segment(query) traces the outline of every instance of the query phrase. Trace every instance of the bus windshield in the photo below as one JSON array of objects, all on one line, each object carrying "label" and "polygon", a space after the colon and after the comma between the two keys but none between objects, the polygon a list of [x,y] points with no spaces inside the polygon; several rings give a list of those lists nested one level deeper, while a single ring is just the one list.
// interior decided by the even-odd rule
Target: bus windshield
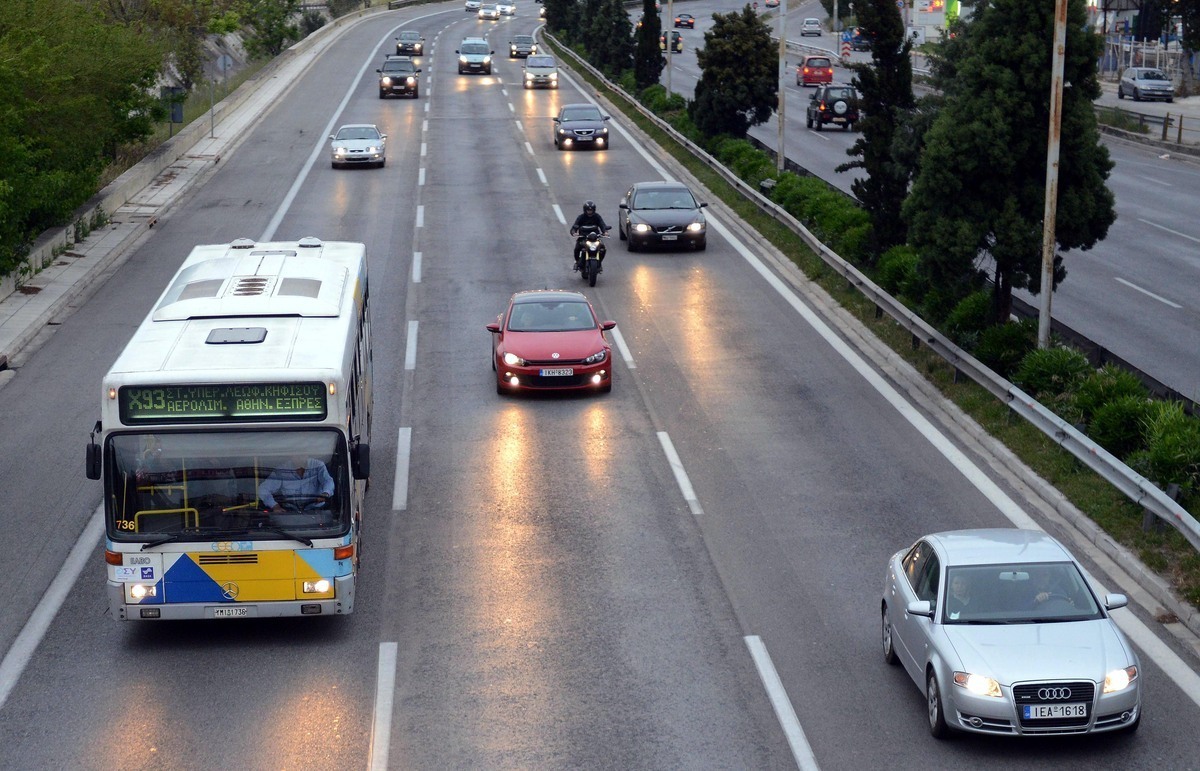
[{"label": "bus windshield", "polygon": [[111,436],[107,444],[107,531],[111,539],[125,541],[191,541],[280,539],[296,534],[309,539],[335,537],[346,533],[349,526],[349,475],[343,459],[347,456],[343,438],[337,430],[305,430],[119,433]]}]

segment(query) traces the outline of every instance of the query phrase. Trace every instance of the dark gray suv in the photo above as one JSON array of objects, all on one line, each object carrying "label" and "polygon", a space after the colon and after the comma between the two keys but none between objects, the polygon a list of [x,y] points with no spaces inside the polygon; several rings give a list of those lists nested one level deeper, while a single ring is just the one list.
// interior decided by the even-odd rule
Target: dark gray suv
[{"label": "dark gray suv", "polygon": [[837,125],[848,131],[854,131],[860,116],[858,104],[859,100],[856,89],[851,86],[831,84],[817,87],[817,91],[813,94],[807,107],[806,124],[808,128],[820,131],[827,125]]}]

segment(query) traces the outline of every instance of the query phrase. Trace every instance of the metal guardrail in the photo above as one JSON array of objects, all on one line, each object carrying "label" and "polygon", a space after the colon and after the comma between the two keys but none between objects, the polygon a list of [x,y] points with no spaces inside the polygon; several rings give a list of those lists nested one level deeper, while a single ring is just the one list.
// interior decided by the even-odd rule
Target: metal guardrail
[{"label": "metal guardrail", "polygon": [[1193,547],[1200,551],[1200,523],[1161,489],[1127,466],[1074,427],[984,365],[875,284],[862,272],[831,250],[789,213],[739,178],[708,153],[643,106],[639,102],[543,29],[540,33],[551,40],[580,66],[613,90],[624,95],[631,106],[699,158],[760,209],[796,233],[819,255],[825,263],[911,334],[914,343],[924,344],[961,372],[1003,401],[1015,412],[1140,506],[1177,529]]}]

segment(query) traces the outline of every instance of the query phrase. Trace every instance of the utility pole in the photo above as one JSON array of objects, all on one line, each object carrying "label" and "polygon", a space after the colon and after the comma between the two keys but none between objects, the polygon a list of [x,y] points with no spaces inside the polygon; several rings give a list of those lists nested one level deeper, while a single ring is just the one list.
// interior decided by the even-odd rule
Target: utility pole
[{"label": "utility pole", "polygon": [[777,154],[777,169],[780,173],[785,170],[785,144],[784,140],[785,120],[785,104],[787,75],[786,48],[786,30],[787,0],[781,0],[778,16],[778,48],[779,74],[777,115],[778,129]]},{"label": "utility pole", "polygon": [[667,68],[667,80],[666,89],[669,97],[672,92],[672,85],[671,80],[672,70],[673,52],[672,37],[671,33],[674,29],[673,0],[668,0],[668,17],[671,22],[671,26],[669,28],[661,24],[663,39],[665,41]]},{"label": "utility pole", "polygon": [[1039,307],[1038,343],[1039,350],[1049,348],[1051,323],[1051,299],[1053,288],[1053,272],[1061,131],[1062,105],[1064,82],[1067,0],[1056,0],[1053,49],[1052,54],[1052,77],[1044,210],[1041,291]]}]

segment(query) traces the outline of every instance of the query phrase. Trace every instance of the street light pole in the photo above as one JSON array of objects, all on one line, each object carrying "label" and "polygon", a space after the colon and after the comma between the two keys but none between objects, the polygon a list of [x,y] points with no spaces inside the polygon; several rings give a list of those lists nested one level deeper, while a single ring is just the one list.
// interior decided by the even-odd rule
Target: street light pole
[{"label": "street light pole", "polygon": [[669,97],[672,92],[672,85],[671,81],[673,54],[673,47],[671,37],[671,33],[674,29],[673,22],[674,18],[673,13],[673,0],[668,0],[668,17],[671,23],[670,27],[663,27],[663,39],[665,42],[667,66],[667,80],[666,89]]},{"label": "street light pole", "polygon": [[786,51],[786,30],[787,0],[781,0],[778,16],[778,41],[779,79],[777,105],[778,138],[777,145],[777,170],[782,173],[785,169],[785,144],[784,139],[787,72]]},{"label": "street light pole", "polygon": [[1049,348],[1051,321],[1051,299],[1053,288],[1053,272],[1061,131],[1062,103],[1064,82],[1067,0],[1056,0],[1055,9],[1054,41],[1052,55],[1052,79],[1044,208],[1041,289],[1039,308],[1038,349]]}]

